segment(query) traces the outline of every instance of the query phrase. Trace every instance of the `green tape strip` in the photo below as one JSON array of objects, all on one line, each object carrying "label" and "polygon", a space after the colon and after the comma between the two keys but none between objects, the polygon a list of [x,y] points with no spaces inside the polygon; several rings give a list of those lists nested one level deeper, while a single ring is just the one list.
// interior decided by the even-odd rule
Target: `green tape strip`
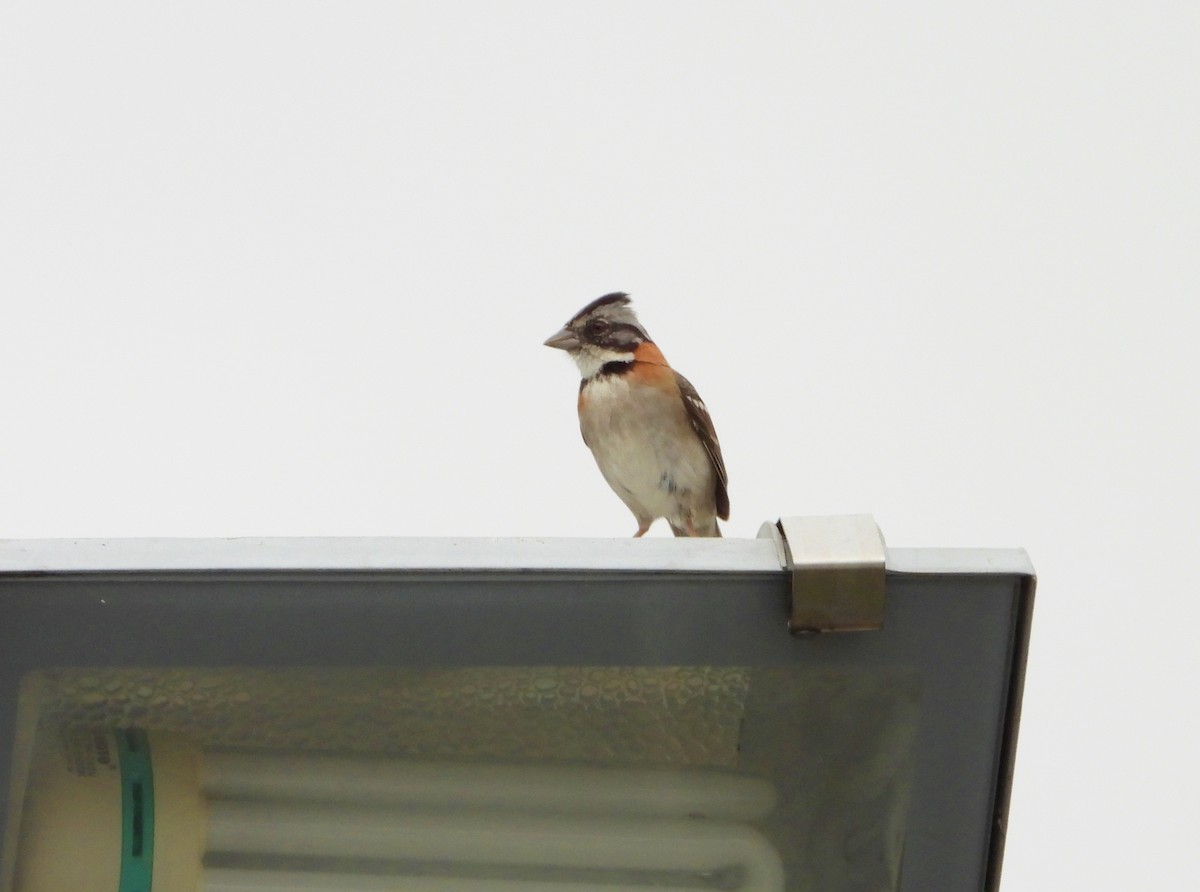
[{"label": "green tape strip", "polygon": [[122,839],[120,873],[118,892],[151,892],[154,836],[154,803],[153,776],[149,743],[146,733],[139,729],[120,729],[115,732],[122,784]]}]

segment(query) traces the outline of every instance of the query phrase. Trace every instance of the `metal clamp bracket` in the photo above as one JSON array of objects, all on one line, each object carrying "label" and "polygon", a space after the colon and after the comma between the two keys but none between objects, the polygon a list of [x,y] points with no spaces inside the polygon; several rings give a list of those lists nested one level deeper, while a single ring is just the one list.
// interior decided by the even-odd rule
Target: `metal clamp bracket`
[{"label": "metal clamp bracket", "polygon": [[789,627],[793,634],[877,630],[883,628],[886,587],[886,549],[881,532],[871,515],[839,515],[833,516],[781,518],[777,523],[764,523],[758,536],[775,540],[782,563],[791,576],[791,612]]}]

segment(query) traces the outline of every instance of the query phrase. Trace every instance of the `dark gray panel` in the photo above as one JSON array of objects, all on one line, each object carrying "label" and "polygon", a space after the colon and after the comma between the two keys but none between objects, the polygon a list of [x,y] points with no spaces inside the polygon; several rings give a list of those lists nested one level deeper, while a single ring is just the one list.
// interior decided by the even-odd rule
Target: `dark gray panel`
[{"label": "dark gray panel", "polygon": [[490,666],[528,665],[821,667],[915,673],[921,683],[921,708],[911,809],[907,823],[902,888],[912,890],[980,890],[984,883],[1013,669],[1022,579],[1011,574],[889,575],[886,628],[881,632],[793,638],[786,631],[788,585],[783,574],[731,574],[584,572],[392,573],[259,574],[184,573],[152,578],[54,575],[0,577],[0,757],[9,765],[18,678],[27,670],[59,666]]}]

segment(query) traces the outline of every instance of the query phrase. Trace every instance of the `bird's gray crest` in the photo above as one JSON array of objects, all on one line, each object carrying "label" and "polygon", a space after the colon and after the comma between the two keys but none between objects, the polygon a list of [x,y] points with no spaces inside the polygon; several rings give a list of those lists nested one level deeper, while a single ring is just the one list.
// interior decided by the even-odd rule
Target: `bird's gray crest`
[{"label": "bird's gray crest", "polygon": [[626,307],[630,304],[631,300],[628,294],[623,292],[613,292],[604,295],[592,301],[577,313],[570,321],[573,322],[591,313],[601,307],[607,306],[622,307]]},{"label": "bird's gray crest", "polygon": [[587,322],[593,319],[603,319],[611,325],[614,333],[626,332],[643,340],[650,341],[649,336],[641,325],[631,305],[631,300],[628,294],[623,292],[612,292],[594,300],[577,313],[567,324],[569,328],[580,331]]}]

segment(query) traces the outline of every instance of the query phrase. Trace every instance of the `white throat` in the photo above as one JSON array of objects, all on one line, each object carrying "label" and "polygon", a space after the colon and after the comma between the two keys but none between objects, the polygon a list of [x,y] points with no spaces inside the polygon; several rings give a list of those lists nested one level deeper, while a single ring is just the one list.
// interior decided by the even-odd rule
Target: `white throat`
[{"label": "white throat", "polygon": [[583,378],[588,379],[598,374],[605,364],[612,362],[630,362],[634,360],[634,353],[630,351],[621,351],[604,348],[592,345],[585,345],[571,356],[576,363]]}]

